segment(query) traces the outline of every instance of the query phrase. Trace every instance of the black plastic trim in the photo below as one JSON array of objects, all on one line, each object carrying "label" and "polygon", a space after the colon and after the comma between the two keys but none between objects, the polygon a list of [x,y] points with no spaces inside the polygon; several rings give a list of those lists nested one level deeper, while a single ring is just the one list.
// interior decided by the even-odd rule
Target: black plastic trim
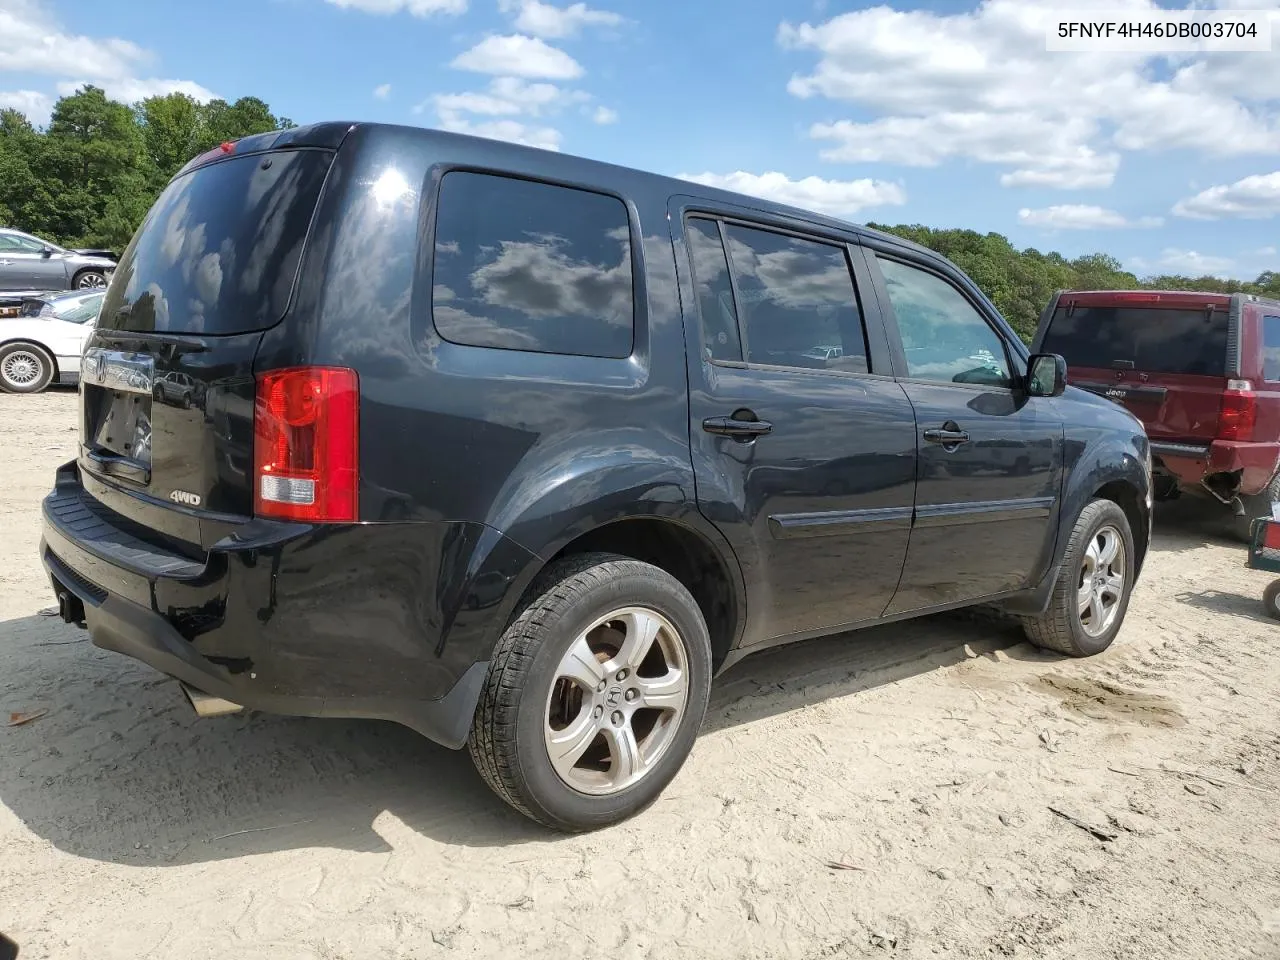
[{"label": "black plastic trim", "polygon": [[785,514],[773,515],[769,517],[770,532],[774,539],[788,539],[856,534],[894,529],[910,529],[912,518],[912,508],[908,506],[859,510]]}]

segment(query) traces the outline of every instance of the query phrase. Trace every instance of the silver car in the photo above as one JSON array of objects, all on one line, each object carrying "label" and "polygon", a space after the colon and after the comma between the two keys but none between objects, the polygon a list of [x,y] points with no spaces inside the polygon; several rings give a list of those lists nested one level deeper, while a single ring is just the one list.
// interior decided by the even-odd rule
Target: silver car
[{"label": "silver car", "polygon": [[66,249],[23,232],[0,227],[0,292],[67,290],[72,289],[90,289],[106,287],[116,262],[109,258]]}]

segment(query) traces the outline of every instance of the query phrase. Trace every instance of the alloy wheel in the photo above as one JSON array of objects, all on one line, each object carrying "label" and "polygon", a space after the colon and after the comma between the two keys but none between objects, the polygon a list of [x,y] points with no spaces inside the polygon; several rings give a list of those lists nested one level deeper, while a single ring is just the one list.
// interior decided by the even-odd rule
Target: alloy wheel
[{"label": "alloy wheel", "polygon": [[576,637],[559,663],[547,702],[544,725],[545,745],[553,767],[566,784],[579,792],[598,796],[614,794],[631,787],[647,774],[671,745],[683,720],[688,696],[688,658],[684,640],[669,620],[650,608],[634,606],[618,609],[598,619]]},{"label": "alloy wheel", "polygon": [[40,380],[43,374],[43,363],[40,357],[31,351],[19,349],[7,354],[0,365],[0,378],[10,387],[21,390],[29,387]]},{"label": "alloy wheel", "polygon": [[1100,528],[1091,539],[1082,560],[1078,590],[1078,610],[1083,630],[1091,637],[1101,636],[1113,625],[1124,598],[1126,561],[1124,542],[1119,531],[1113,526],[1108,525]]}]

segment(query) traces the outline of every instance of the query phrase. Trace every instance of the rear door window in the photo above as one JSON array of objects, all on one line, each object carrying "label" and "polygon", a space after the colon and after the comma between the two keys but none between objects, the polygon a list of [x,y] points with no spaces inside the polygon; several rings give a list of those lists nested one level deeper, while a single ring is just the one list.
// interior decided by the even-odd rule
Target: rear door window
[{"label": "rear door window", "polygon": [[620,358],[630,356],[633,347],[634,307],[630,225],[626,205],[616,197],[547,183],[454,170],[442,178],[437,214],[432,297],[434,325],[442,338],[458,344],[545,353]]},{"label": "rear door window", "polygon": [[1042,344],[1044,352],[1062,354],[1070,366],[1090,368],[1130,368],[1144,372],[1225,376],[1228,327],[1227,310],[1183,309],[1090,305],[1060,305],[1055,309]]},{"label": "rear door window", "polygon": [[745,361],[751,365],[866,373],[870,370],[862,315],[846,252],[841,245],[708,218],[690,217],[686,229],[698,298],[706,356],[715,361]]},{"label": "rear door window", "polygon": [[269,328],[281,319],[290,299],[305,239],[333,154],[327,151],[300,150],[241,156],[200,167],[174,180],[163,192],[121,260],[103,308],[101,326],[108,329],[212,335],[249,332]]}]

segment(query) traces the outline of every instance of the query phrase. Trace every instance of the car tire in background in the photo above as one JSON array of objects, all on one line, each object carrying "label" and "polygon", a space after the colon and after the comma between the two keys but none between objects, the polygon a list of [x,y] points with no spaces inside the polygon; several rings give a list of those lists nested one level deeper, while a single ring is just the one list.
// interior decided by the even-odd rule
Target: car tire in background
[{"label": "car tire in background", "polygon": [[549,566],[530,589],[531,600],[511,623],[496,647],[468,741],[474,763],[488,785],[513,808],[545,826],[573,832],[599,828],[624,820],[652,803],[684,764],[706,713],[712,668],[709,635],[699,606],[681,583],[658,567],[617,555],[596,553],[568,557]]},{"label": "car tire in background", "polygon": [[76,289],[99,289],[108,286],[108,278],[102,270],[96,269],[86,269],[77,273],[73,279],[72,287]]},{"label": "car tire in background", "polygon": [[16,342],[0,346],[0,391],[11,393],[37,393],[43,391],[52,380],[55,370],[54,360],[45,349],[35,344],[24,342]]},{"label": "car tire in background", "polygon": [[1028,639],[1036,646],[1072,657],[1084,657],[1098,654],[1110,646],[1123,623],[1135,577],[1135,544],[1127,516],[1119,505],[1110,500],[1096,499],[1086,505],[1078,517],[1070,537],[1048,607],[1042,615],[1020,618]]}]

